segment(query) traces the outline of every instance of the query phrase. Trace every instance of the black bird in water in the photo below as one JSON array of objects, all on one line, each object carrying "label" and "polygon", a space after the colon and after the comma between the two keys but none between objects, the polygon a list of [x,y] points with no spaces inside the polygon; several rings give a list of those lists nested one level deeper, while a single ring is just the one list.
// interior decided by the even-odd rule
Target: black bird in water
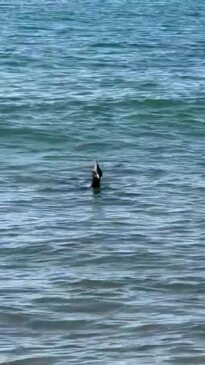
[{"label": "black bird in water", "polygon": [[100,188],[101,178],[103,174],[103,173],[99,165],[96,160],[92,172],[92,174],[91,187],[95,189],[99,189]]}]

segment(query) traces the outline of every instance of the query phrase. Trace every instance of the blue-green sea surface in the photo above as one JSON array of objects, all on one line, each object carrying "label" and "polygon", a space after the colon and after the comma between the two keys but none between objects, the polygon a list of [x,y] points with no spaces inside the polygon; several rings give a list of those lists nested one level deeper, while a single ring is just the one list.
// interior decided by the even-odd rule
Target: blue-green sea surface
[{"label": "blue-green sea surface", "polygon": [[[0,365],[205,365],[205,105],[205,2],[201,0],[66,0],[9,0],[0,2]],[[101,192],[95,194],[85,186],[89,184],[92,164],[97,158],[104,173]]]}]

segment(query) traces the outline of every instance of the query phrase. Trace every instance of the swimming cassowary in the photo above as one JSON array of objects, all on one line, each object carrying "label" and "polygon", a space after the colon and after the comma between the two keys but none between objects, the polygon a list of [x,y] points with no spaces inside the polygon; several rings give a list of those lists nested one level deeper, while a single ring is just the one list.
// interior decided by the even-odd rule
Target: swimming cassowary
[{"label": "swimming cassowary", "polygon": [[101,180],[103,173],[97,161],[96,161],[92,170],[91,185],[91,187],[95,189],[99,189],[100,188]]}]

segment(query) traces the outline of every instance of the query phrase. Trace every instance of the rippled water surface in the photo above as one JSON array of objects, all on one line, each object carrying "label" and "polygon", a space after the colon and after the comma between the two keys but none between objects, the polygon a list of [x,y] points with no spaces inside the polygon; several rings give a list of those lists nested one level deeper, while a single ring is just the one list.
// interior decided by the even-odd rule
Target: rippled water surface
[{"label": "rippled water surface", "polygon": [[[204,272],[205,238],[205,146],[205,60],[205,1],[183,0],[168,1],[106,0],[32,1],[10,0],[0,4],[0,245],[0,364],[39,365],[91,365],[168,365],[205,365],[205,277]],[[97,157],[104,173],[102,190],[96,194],[86,187],[89,183],[92,164]]]}]

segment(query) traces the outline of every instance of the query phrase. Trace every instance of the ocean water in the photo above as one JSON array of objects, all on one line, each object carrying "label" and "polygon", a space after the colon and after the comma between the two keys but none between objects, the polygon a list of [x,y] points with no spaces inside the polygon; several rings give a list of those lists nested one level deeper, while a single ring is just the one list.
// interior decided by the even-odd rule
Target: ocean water
[{"label": "ocean water", "polygon": [[[21,365],[205,365],[205,360],[205,158],[205,37],[205,2],[201,0],[68,0],[9,0],[0,2],[0,257],[0,364]],[[104,173],[101,191],[97,194],[85,187],[89,184],[92,165],[97,158]]]}]

